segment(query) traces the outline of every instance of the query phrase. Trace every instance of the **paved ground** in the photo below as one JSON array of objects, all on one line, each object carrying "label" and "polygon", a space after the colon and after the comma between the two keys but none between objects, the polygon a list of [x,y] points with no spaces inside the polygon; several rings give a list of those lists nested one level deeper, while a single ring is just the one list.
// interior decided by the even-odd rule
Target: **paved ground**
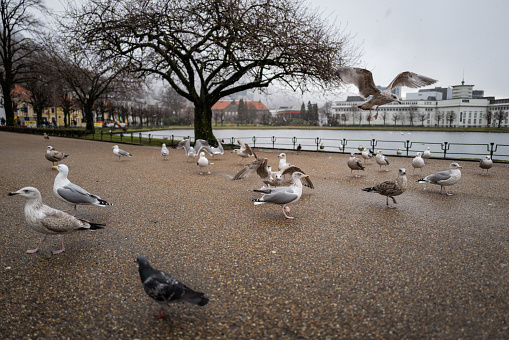
[{"label": "paved ground", "polygon": [[[300,166],[311,176],[316,189],[305,188],[302,200],[290,207],[295,220],[285,220],[278,206],[255,206],[249,201],[259,195],[247,191],[262,185],[256,177],[234,182],[230,179],[241,167],[236,164],[238,157],[228,152],[213,160],[212,175],[199,175],[196,163],[186,163],[183,150],[170,149],[170,160],[163,161],[158,147],[122,145],[133,157],[119,162],[110,143],[51,137],[49,141],[37,136],[0,132],[0,237],[3,241],[0,247],[0,333],[4,339],[65,338],[123,339],[128,338],[328,339],[347,338],[393,338],[508,339],[509,332],[509,166],[497,163],[487,176],[481,176],[477,162],[459,162],[464,168],[461,182],[450,189],[455,195],[448,198],[438,194],[439,187],[415,183],[409,158],[391,157],[390,173],[380,172],[372,160],[361,178],[348,178],[347,155],[319,153],[288,153],[288,161]],[[23,214],[24,198],[5,195],[27,185],[41,190],[45,204],[62,209],[68,207],[53,196],[52,187],[56,172],[44,157],[47,144],[71,155],[67,161],[71,181],[113,203],[111,207],[78,207],[78,217],[106,223],[108,228],[95,232],[82,232],[64,236],[67,252],[53,257],[50,252],[60,247],[57,237],[52,235],[39,253],[26,255],[25,250],[36,246],[41,237],[27,227]],[[143,292],[134,258],[143,253],[156,268],[163,269],[191,287],[206,293],[211,302],[203,308],[186,304],[170,306],[170,318],[156,320],[153,316],[160,307]],[[409,188],[398,200],[397,209],[385,209],[385,197],[359,190],[395,177],[400,166],[408,169]],[[450,161],[432,159],[424,169],[426,174],[446,169]],[[257,153],[276,165],[277,151]]]}]

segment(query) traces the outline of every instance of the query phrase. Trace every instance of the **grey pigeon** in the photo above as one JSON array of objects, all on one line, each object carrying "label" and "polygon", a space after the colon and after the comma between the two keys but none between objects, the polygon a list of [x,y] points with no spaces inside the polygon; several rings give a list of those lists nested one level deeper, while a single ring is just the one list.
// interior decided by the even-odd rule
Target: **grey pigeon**
[{"label": "grey pigeon", "polygon": [[210,301],[202,293],[194,291],[185,285],[181,283],[163,271],[155,269],[151,266],[145,256],[139,255],[136,260],[139,266],[139,273],[145,292],[153,299],[161,305],[161,313],[154,316],[157,318],[161,318],[168,315],[165,312],[169,303],[176,302],[187,302],[201,306],[205,305]]}]

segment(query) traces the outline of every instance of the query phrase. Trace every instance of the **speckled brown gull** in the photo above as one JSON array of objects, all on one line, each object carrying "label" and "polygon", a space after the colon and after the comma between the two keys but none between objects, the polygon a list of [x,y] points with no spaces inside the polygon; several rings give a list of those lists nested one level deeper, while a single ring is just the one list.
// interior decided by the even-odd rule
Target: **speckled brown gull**
[{"label": "speckled brown gull", "polygon": [[406,170],[405,168],[400,168],[398,172],[398,178],[394,180],[385,181],[375,186],[362,189],[363,191],[370,192],[378,193],[378,194],[386,196],[386,204],[387,208],[395,208],[391,206],[390,207],[388,199],[391,198],[394,204],[398,204],[397,203],[394,197],[400,195],[405,191],[407,187],[407,183]]},{"label": "speckled brown gull", "polygon": [[38,246],[34,249],[27,250],[27,253],[34,253],[38,251],[48,235],[58,235],[61,241],[61,250],[51,252],[56,255],[65,251],[62,235],[80,230],[94,230],[103,228],[104,224],[94,223],[82,219],[78,219],[66,213],[43,204],[40,191],[33,187],[25,187],[17,191],[9,193],[8,196],[20,195],[26,198],[24,211],[27,225],[35,231],[45,235],[43,239]]},{"label": "speckled brown gull", "polygon": [[353,174],[353,170],[357,170],[359,173],[359,174],[355,175],[355,177],[360,177],[360,175],[360,171],[365,169],[360,159],[356,157],[354,153],[352,151],[351,154],[347,162],[347,164],[351,171],[352,176]]},{"label": "speckled brown gull", "polygon": [[47,149],[45,153],[45,157],[55,165],[55,161],[58,165],[58,162],[62,160],[67,158],[70,155],[68,155],[56,150],[51,146],[47,146]]}]

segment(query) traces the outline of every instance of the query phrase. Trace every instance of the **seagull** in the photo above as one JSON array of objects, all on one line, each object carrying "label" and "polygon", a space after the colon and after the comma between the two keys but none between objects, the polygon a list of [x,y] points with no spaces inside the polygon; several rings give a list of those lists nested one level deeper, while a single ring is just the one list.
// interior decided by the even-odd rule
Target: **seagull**
[{"label": "seagull", "polygon": [[81,219],[76,218],[66,213],[43,204],[40,191],[33,187],[25,187],[17,191],[9,193],[8,196],[20,195],[26,198],[25,208],[24,209],[26,221],[29,227],[35,231],[46,235],[36,248],[25,251],[28,253],[34,253],[38,251],[48,235],[58,235],[61,242],[62,249],[51,252],[55,255],[65,251],[62,234],[65,234],[80,230],[94,230],[103,228],[105,224],[94,223]]},{"label": "seagull", "polygon": [[445,186],[451,186],[457,183],[461,178],[461,173],[460,169],[463,167],[457,163],[450,163],[449,170],[441,171],[435,174],[429,175],[424,178],[417,180],[418,183],[430,183],[440,185],[441,187],[440,193],[447,195],[453,195],[442,189]]},{"label": "seagull", "polygon": [[[384,155],[383,154],[381,150],[378,150],[375,159],[377,163],[380,167],[380,171],[382,171],[381,168],[382,165],[386,166],[390,164],[388,158]],[[389,171],[386,167],[384,171]]]},{"label": "seagull", "polygon": [[48,137],[47,133],[43,133],[44,140],[45,139],[49,139],[49,135]]},{"label": "seagull", "polygon": [[207,174],[211,174],[211,173],[208,169],[209,163],[208,159],[205,156],[205,152],[201,151],[200,154],[199,158],[197,162],[197,164],[200,168],[200,174],[204,174],[203,173],[201,169],[202,168],[207,168]]},{"label": "seagull", "polygon": [[222,155],[224,154],[224,150],[222,145],[220,141],[216,141],[218,142],[218,147],[211,147],[207,142],[207,145],[202,145],[202,149],[206,151],[209,155],[213,156],[218,155]]},{"label": "seagull", "polygon": [[139,272],[143,287],[148,296],[160,304],[161,308],[161,313],[154,316],[157,318],[161,318],[168,315],[165,312],[169,303],[176,302],[187,302],[201,306],[206,305],[210,300],[204,296],[204,294],[193,290],[175,279],[163,271],[155,269],[150,265],[146,257],[141,255],[136,257],[136,260],[139,266]]},{"label": "seagull", "polygon": [[51,146],[47,146],[47,149],[45,153],[45,157],[55,165],[55,161],[58,165],[58,162],[68,157],[68,155],[56,150]]},{"label": "seagull", "polygon": [[361,145],[359,145],[358,148],[359,151],[361,152],[366,149]]},{"label": "seagull", "polygon": [[119,161],[120,161],[122,156],[126,156],[131,157],[133,156],[129,153],[121,149],[119,149],[118,145],[115,145],[111,148],[113,148],[113,153],[119,157]]},{"label": "seagull", "polygon": [[413,173],[415,173],[415,168],[420,168],[422,173],[422,169],[425,165],[424,159],[421,157],[421,153],[419,152],[417,152],[415,158],[413,158],[411,163],[413,167]]},{"label": "seagull", "polygon": [[369,149],[364,149],[362,152],[362,156],[364,159],[364,163],[366,163],[368,159],[372,158],[372,155]]},{"label": "seagull", "polygon": [[74,184],[68,180],[68,176],[69,168],[64,164],[60,164],[53,167],[59,172],[55,178],[53,189],[55,196],[66,203],[70,204],[74,206],[74,217],[76,214],[76,205],[93,205],[103,207],[112,204],[100,198],[99,196],[91,194],[79,186]]},{"label": "seagull", "polygon": [[280,159],[279,163],[278,168],[279,171],[283,170],[286,167],[291,166],[291,164],[287,162],[286,158],[286,154],[284,153],[280,153],[278,156]]},{"label": "seagull", "polygon": [[167,147],[166,148],[166,144],[163,143],[162,145],[161,152],[162,157],[163,155],[163,160],[166,160],[166,156],[170,155],[169,154],[169,151]]},{"label": "seagull", "polygon": [[370,192],[378,193],[378,194],[386,196],[386,204],[387,208],[395,208],[391,206],[390,207],[388,199],[391,198],[394,204],[398,204],[393,196],[397,196],[401,194],[405,191],[407,187],[407,183],[406,170],[405,168],[400,168],[398,172],[398,178],[395,180],[386,181],[379,184],[375,186],[362,189],[363,191]]},{"label": "seagull", "polygon": [[493,166],[493,162],[490,156],[486,156],[485,158],[480,161],[479,166],[480,168],[485,169],[486,169],[486,176],[488,173],[489,169]]},{"label": "seagull", "polygon": [[[184,148],[187,157],[187,161],[185,162],[189,162],[189,158],[195,159],[193,158],[197,156],[198,156],[199,150],[200,149],[196,150],[196,149],[191,147],[190,144],[190,139],[187,138],[179,142],[176,148],[179,149],[180,149]],[[201,141],[199,145],[200,147],[201,145]]]},{"label": "seagull", "polygon": [[377,119],[379,106],[390,103],[395,101],[401,104],[401,102],[397,95],[390,92],[396,88],[406,86],[412,88],[417,88],[433,84],[437,82],[437,80],[410,72],[403,72],[397,75],[387,87],[385,90],[381,91],[374,83],[372,73],[368,70],[359,68],[345,67],[340,67],[336,72],[343,82],[349,84],[354,84],[359,90],[360,95],[364,98],[372,97],[357,108],[370,111],[368,118],[371,116],[371,109],[376,105],[376,113],[374,118]]},{"label": "seagull", "polygon": [[[246,158],[255,156],[255,155],[253,151],[248,144],[241,141],[242,140],[237,140],[238,144],[240,145],[240,149],[236,149],[232,150],[232,153],[234,153],[238,156],[242,158]],[[240,164],[240,160],[239,162],[236,164]]]},{"label": "seagull", "polygon": [[252,200],[254,203],[254,205],[258,205],[266,203],[278,204],[282,206],[283,213],[287,219],[292,219],[295,217],[288,216],[286,213],[290,211],[290,208],[286,206],[299,200],[302,194],[302,184],[301,179],[309,176],[297,171],[292,174],[292,183],[289,187],[269,188],[264,188],[252,190],[255,192],[259,192],[263,193],[262,197]]},{"label": "seagull", "polygon": [[428,159],[432,156],[431,155],[430,147],[427,147],[427,148],[422,155],[422,158],[424,159]]},{"label": "seagull", "polygon": [[323,141],[320,145],[320,149],[323,150],[325,147],[323,143]]},{"label": "seagull", "polygon": [[[351,174],[353,175],[353,170],[358,170],[360,174],[360,170],[364,170],[365,169],[363,165],[362,164],[361,160],[357,158],[353,152],[351,152],[351,155],[347,162],[348,166],[351,170]],[[360,175],[355,175],[355,177],[360,177]]]},{"label": "seagull", "polygon": [[[255,160],[248,164],[238,172],[231,180],[237,180],[245,178],[256,172],[261,179],[263,183],[269,187],[273,186],[274,187],[285,185],[292,182],[290,179],[290,181],[283,179],[283,176],[287,174],[291,176],[294,172],[300,172],[305,174],[299,167],[291,165],[283,169],[282,171],[274,172],[271,167],[267,165],[267,158],[258,158],[258,156]],[[303,185],[308,187],[314,190],[314,185],[308,176],[301,179]]]}]

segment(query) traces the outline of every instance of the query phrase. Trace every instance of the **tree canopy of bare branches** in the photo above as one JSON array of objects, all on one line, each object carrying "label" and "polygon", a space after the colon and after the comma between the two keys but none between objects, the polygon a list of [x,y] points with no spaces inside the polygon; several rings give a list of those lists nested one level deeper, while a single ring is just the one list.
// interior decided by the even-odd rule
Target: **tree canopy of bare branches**
[{"label": "tree canopy of bare branches", "polygon": [[34,13],[38,10],[43,10],[42,0],[0,0],[0,84],[3,95],[6,118],[6,124],[10,126],[14,125],[14,113],[11,96],[11,91],[16,81],[22,81],[23,76],[27,69],[26,60],[37,48],[29,34],[38,28],[40,24]]},{"label": "tree canopy of bare branches", "polygon": [[215,140],[212,130],[212,105],[223,97],[248,89],[263,89],[275,82],[281,82],[301,91],[317,86],[323,89],[340,83],[333,71],[337,67],[347,65],[357,57],[349,36],[324,21],[317,12],[307,8],[302,0],[152,0],[93,0],[73,12],[72,18],[76,25],[76,34],[83,42],[94,46],[103,57],[115,60],[128,60],[138,72],[158,75],[169,83],[176,92],[195,105],[195,138]]}]

